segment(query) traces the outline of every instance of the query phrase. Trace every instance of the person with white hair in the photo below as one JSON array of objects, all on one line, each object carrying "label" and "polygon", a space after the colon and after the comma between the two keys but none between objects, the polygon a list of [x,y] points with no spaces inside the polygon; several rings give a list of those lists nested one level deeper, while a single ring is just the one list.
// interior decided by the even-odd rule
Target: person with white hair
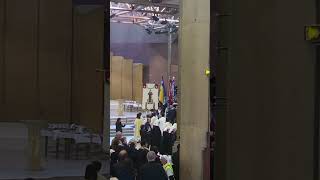
[{"label": "person with white hair", "polygon": [[156,113],[153,112],[151,115],[151,124],[152,128],[154,124],[158,119],[158,116],[157,118]]},{"label": "person with white hair", "polygon": [[165,171],[161,165],[162,164],[160,164],[156,162],[155,161],[157,157],[157,156],[154,151],[150,151],[147,153],[147,157],[148,163],[147,163],[141,167],[138,175],[138,179],[141,180],[168,180],[168,177]]},{"label": "person with white hair", "polygon": [[168,180],[172,180],[176,179],[174,177],[174,173],[172,165],[169,161],[169,157],[165,155],[164,155],[160,157],[160,160],[167,175],[168,176]]},{"label": "person with white hair", "polygon": [[164,127],[163,132],[169,132],[170,134],[170,129],[172,128],[172,124],[170,122],[166,122]]},{"label": "person with white hair", "polygon": [[161,133],[163,133],[163,131],[165,128],[166,120],[166,118],[163,112],[161,115],[161,118],[159,118],[159,122],[158,122],[160,130],[161,130]]}]

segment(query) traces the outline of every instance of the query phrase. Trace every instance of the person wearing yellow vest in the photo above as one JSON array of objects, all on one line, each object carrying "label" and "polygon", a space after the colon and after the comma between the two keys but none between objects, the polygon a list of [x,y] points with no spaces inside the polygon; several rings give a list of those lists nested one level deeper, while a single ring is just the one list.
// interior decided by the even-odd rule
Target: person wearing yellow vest
[{"label": "person wearing yellow vest", "polygon": [[143,114],[139,113],[138,113],[134,123],[135,127],[134,133],[134,137],[135,139],[140,140],[141,138],[140,132],[141,126],[143,122],[141,118],[141,115]]},{"label": "person wearing yellow vest", "polygon": [[166,173],[168,177],[168,180],[175,180],[174,175],[174,173],[173,168],[171,163],[169,162],[168,161],[166,156],[161,156],[160,160]]}]

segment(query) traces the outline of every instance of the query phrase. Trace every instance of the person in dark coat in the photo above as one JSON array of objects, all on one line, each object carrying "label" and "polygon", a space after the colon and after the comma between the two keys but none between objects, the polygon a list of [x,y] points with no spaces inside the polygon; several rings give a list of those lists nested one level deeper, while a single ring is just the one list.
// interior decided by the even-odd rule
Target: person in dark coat
[{"label": "person in dark coat", "polygon": [[172,153],[172,148],[171,146],[172,142],[171,137],[172,139],[171,133],[169,133],[169,130],[165,130],[163,133],[162,149],[162,150],[161,154],[166,155],[171,155]]},{"label": "person in dark coat", "polygon": [[148,147],[151,145],[152,137],[152,127],[150,123],[151,121],[150,117],[148,117],[147,121],[144,126],[145,130],[144,133],[145,131],[145,140],[147,144],[147,148]]},{"label": "person in dark coat", "polygon": [[167,118],[170,123],[172,124],[176,123],[176,117],[177,111],[176,113],[176,108],[172,107],[169,111],[168,109],[167,116]]},{"label": "person in dark coat", "polygon": [[122,150],[119,154],[119,161],[118,163],[114,165],[114,171],[112,175],[112,176],[116,177],[120,180],[135,180],[136,174],[135,170],[134,169],[132,160],[128,158],[128,155],[126,151],[124,150]]},{"label": "person in dark coat", "polygon": [[127,150],[129,158],[133,161],[135,169],[137,167],[136,162],[137,162],[138,150],[136,148],[136,143],[134,142],[130,142],[129,145],[128,152]]},{"label": "person in dark coat", "polygon": [[168,178],[166,173],[163,167],[159,163],[155,162],[156,156],[155,152],[151,151],[147,154],[148,163],[144,165],[140,168],[138,176],[138,180],[168,180]]},{"label": "person in dark coat", "polygon": [[122,134],[122,128],[126,126],[126,124],[122,124],[121,119],[122,118],[118,118],[116,122],[116,132],[121,132]]},{"label": "person in dark coat", "polygon": [[149,151],[146,146],[146,143],[143,141],[141,141],[141,148],[137,151],[137,155],[136,168],[138,169],[143,165],[146,163],[147,163],[147,154]]},{"label": "person in dark coat", "polygon": [[98,175],[96,169],[96,167],[92,164],[88,164],[90,165],[87,165],[85,172],[85,180],[97,180]]},{"label": "person in dark coat", "polygon": [[144,141],[142,142],[146,142],[146,130],[145,125],[141,125],[140,134],[141,138],[141,142]]},{"label": "person in dark coat", "polygon": [[153,128],[151,132],[151,146],[161,147],[161,142],[162,134],[160,129],[158,125],[158,120],[155,124],[154,122]]}]

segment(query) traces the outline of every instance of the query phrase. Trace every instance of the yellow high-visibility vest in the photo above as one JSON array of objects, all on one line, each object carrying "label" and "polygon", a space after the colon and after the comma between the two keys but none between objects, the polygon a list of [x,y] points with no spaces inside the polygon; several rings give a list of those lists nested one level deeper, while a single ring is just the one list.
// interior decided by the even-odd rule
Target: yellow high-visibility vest
[{"label": "yellow high-visibility vest", "polygon": [[163,167],[169,177],[174,175],[173,168],[171,164],[172,163],[168,163],[164,165],[163,166]]}]

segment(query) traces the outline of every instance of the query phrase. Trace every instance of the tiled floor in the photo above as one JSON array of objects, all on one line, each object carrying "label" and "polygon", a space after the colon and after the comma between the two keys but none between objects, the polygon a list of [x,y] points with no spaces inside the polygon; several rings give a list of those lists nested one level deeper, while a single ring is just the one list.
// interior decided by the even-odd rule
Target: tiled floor
[{"label": "tiled floor", "polygon": [[[81,179],[84,174],[85,168],[87,164],[96,159],[88,160],[66,160],[60,159],[56,160],[53,156],[49,156],[44,165],[44,170],[34,172],[26,170],[26,157],[25,150],[27,139],[26,140],[27,135],[25,130],[23,126],[19,124],[12,124],[0,123],[0,179],[23,179],[29,177],[39,179],[57,177],[65,177],[66,180],[69,176],[72,180]],[[102,173],[108,174],[109,166],[109,162],[106,160],[101,160],[103,166]]]}]

